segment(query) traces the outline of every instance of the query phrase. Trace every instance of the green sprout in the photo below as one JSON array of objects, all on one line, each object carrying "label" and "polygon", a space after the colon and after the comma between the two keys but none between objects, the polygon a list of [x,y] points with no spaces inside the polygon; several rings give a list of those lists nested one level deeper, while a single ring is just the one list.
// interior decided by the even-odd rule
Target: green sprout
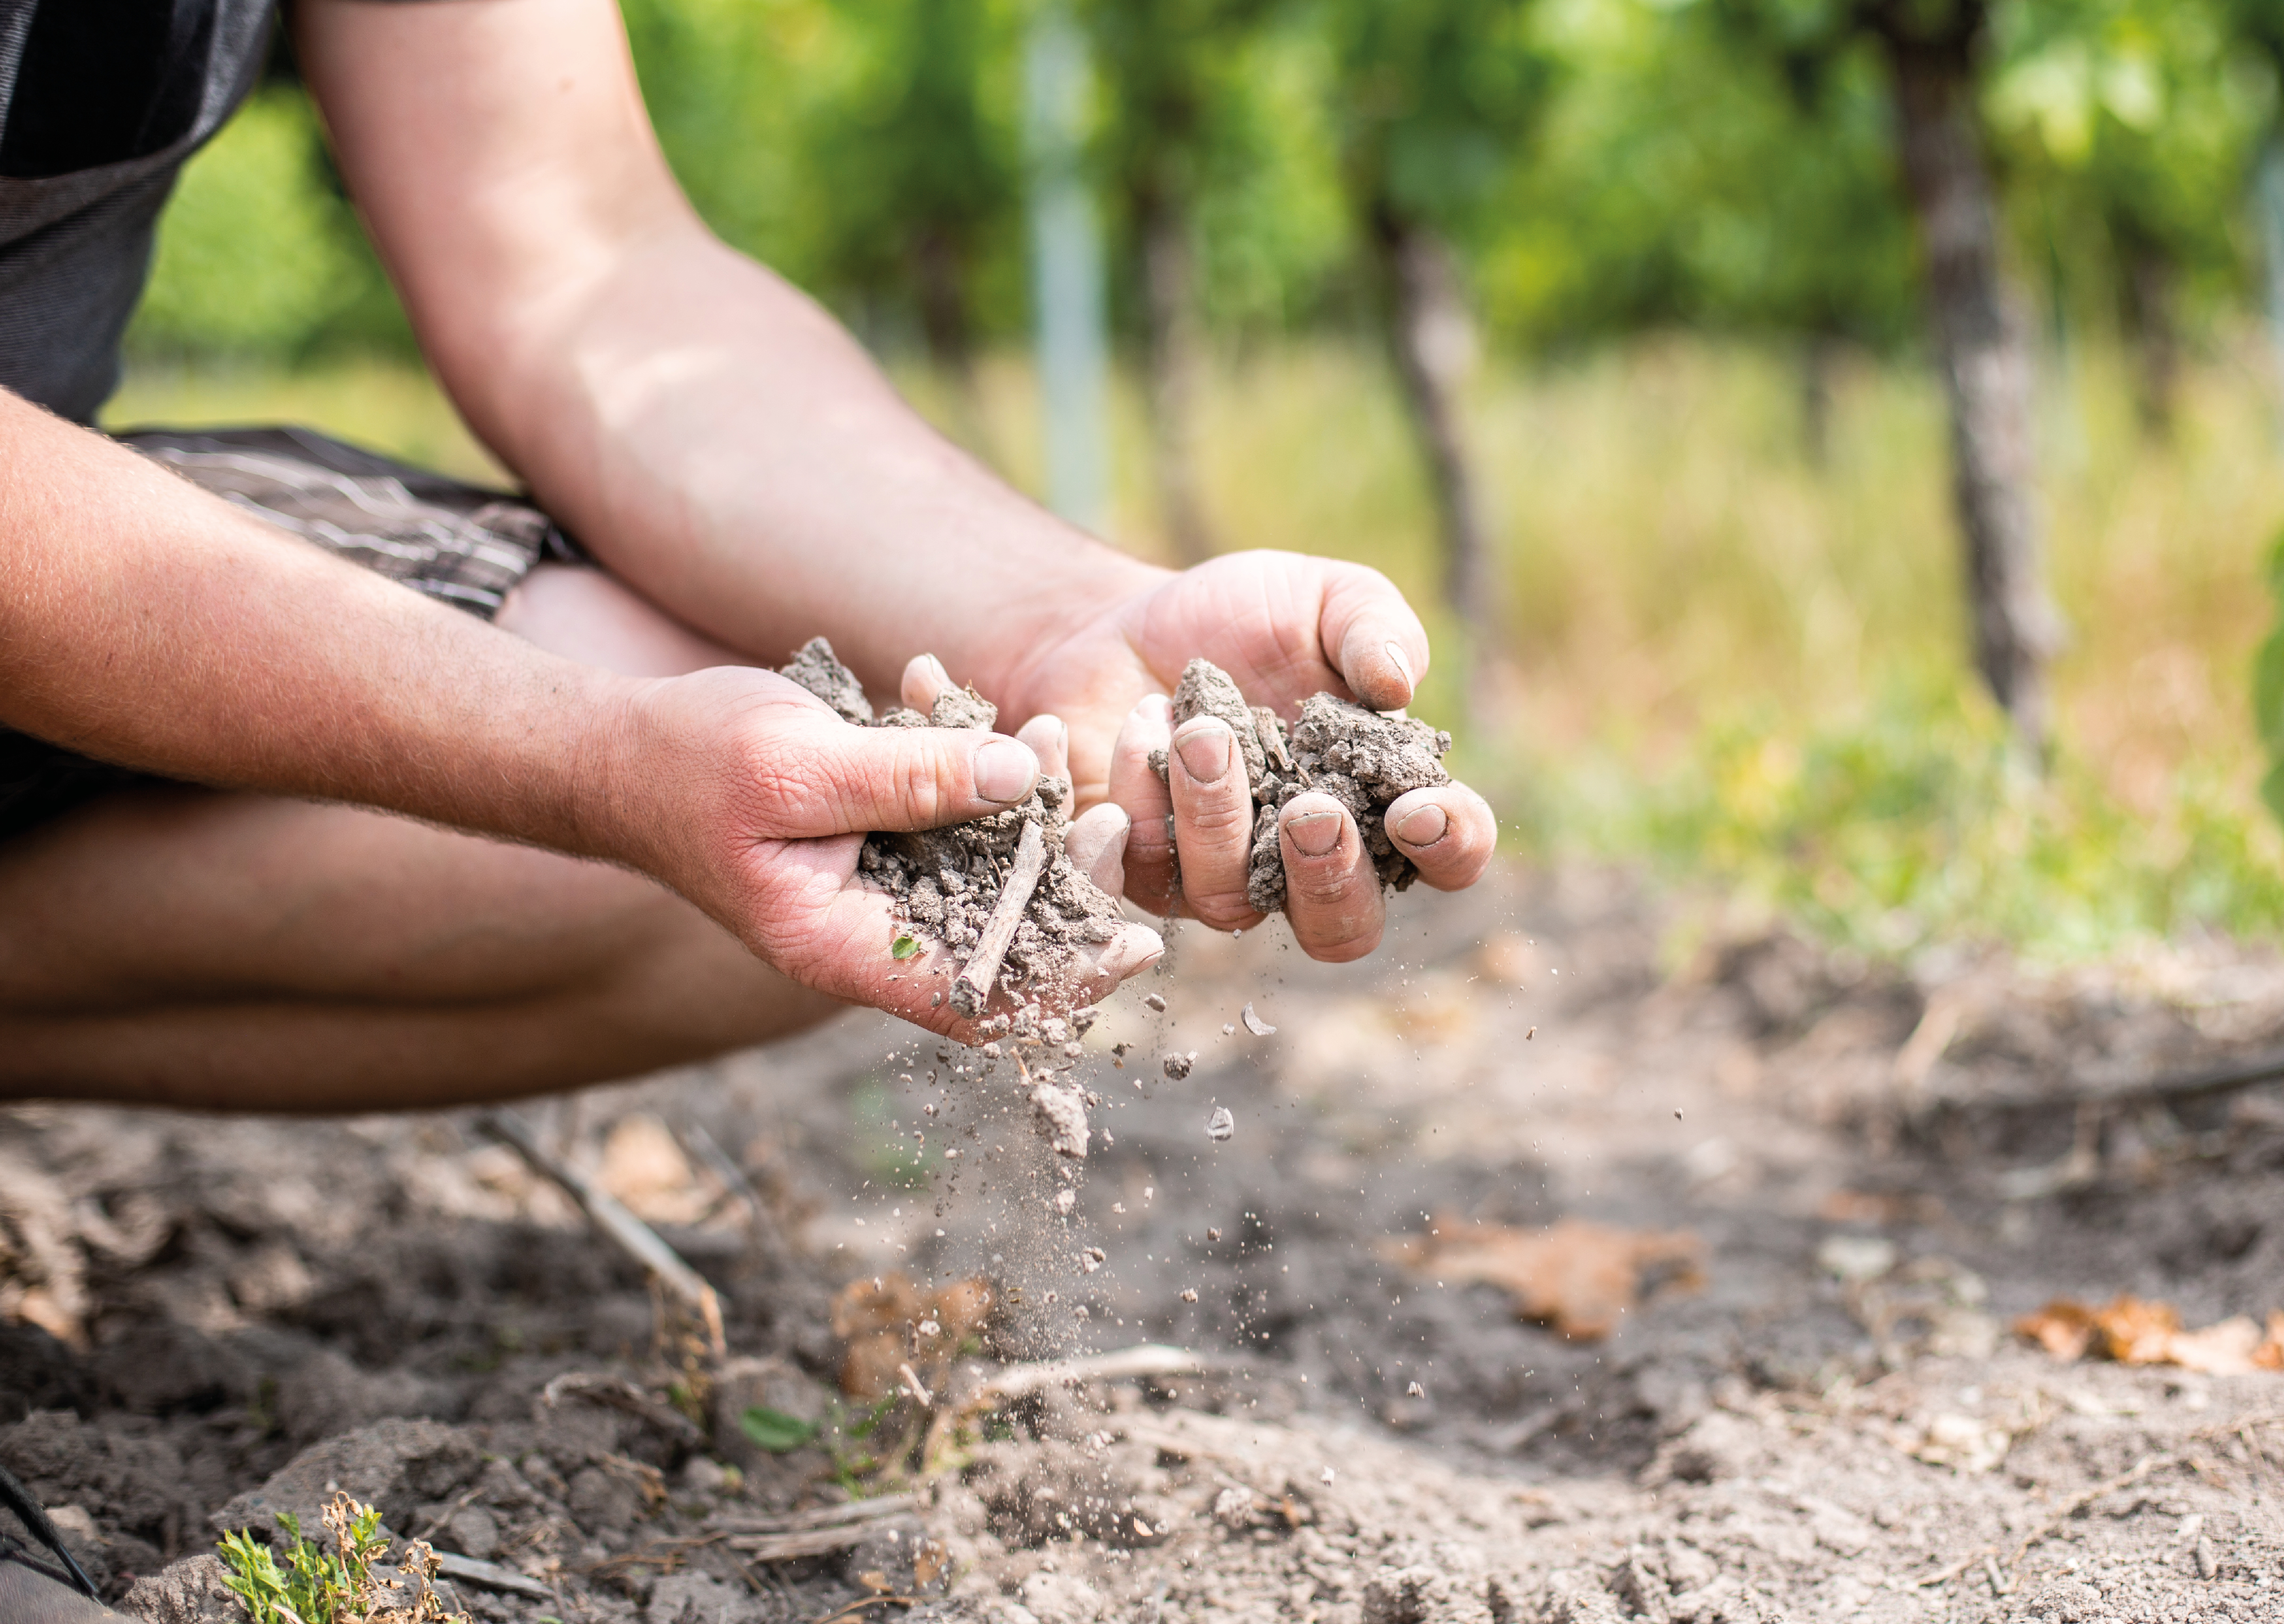
[{"label": "green sprout", "polygon": [[909,933],[900,933],[893,940],[890,949],[892,956],[898,961],[907,960],[914,956],[920,951],[921,944],[917,938]]},{"label": "green sprout", "polygon": [[773,1455],[783,1455],[802,1448],[816,1437],[819,1426],[778,1410],[756,1405],[742,1411],[739,1425],[746,1436],[761,1448]]}]

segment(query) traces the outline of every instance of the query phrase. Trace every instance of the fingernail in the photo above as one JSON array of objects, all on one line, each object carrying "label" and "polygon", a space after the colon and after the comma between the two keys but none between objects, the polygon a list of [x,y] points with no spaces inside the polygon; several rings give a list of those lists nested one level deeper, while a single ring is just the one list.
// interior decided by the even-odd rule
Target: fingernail
[{"label": "fingernail", "polygon": [[938,657],[932,654],[926,655],[927,665],[932,676],[943,687],[947,689],[953,687],[950,674]]},{"label": "fingernail", "polygon": [[1333,851],[1338,845],[1341,833],[1341,817],[1337,812],[1326,811],[1303,814],[1289,818],[1283,826],[1297,849],[1306,855],[1324,855]]},{"label": "fingernail", "polygon": [[1406,684],[1415,684],[1415,679],[1407,657],[1399,644],[1390,641],[1383,646],[1387,656],[1403,675]]},{"label": "fingernail", "polygon": [[1443,837],[1448,828],[1448,816],[1441,806],[1429,803],[1414,808],[1406,814],[1395,828],[1396,836],[1412,847],[1428,847]]},{"label": "fingernail", "polygon": [[1228,725],[1217,718],[1201,716],[1185,725],[1174,738],[1174,746],[1191,778],[1202,784],[1216,783],[1229,769],[1235,738]]},{"label": "fingernail", "polygon": [[1136,714],[1165,725],[1170,725],[1171,714],[1170,698],[1162,694],[1148,694],[1137,703]]},{"label": "fingernail", "polygon": [[1029,794],[1039,771],[1036,758],[1028,747],[1013,739],[994,737],[978,746],[972,759],[973,783],[980,798],[1011,805]]}]

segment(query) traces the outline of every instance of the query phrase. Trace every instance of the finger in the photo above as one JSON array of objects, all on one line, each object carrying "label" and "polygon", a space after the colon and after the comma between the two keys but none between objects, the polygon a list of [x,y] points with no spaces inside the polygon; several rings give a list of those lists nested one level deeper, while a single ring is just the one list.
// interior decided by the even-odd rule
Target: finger
[{"label": "finger", "polygon": [[1132,823],[1126,847],[1125,897],[1147,911],[1162,915],[1169,910],[1174,857],[1167,822],[1173,810],[1169,792],[1148,761],[1152,750],[1170,748],[1171,718],[1170,701],[1162,694],[1144,698],[1129,714],[1114,745],[1107,784],[1109,801],[1124,810]]},{"label": "finger", "polygon": [[1043,714],[1025,722],[1014,736],[1031,749],[1039,761],[1042,777],[1069,781],[1068,753],[1068,728],[1060,718],[1051,714]]},{"label": "finger", "polygon": [[1360,702],[1376,710],[1393,710],[1410,705],[1428,667],[1429,652],[1426,629],[1394,584],[1376,570],[1352,565],[1340,567],[1326,585],[1318,630],[1325,649],[1333,653],[1337,668]]},{"label": "finger", "polygon": [[1173,731],[1169,757],[1169,787],[1175,816],[1175,849],[1178,853],[1183,898],[1194,917],[1215,929],[1243,928],[1261,917],[1246,900],[1255,814],[1246,765],[1232,729],[1218,717],[1199,715]]},{"label": "finger", "polygon": [[1415,790],[1400,797],[1387,808],[1386,829],[1393,844],[1416,864],[1423,882],[1440,890],[1458,890],[1474,885],[1486,870],[1496,846],[1497,823],[1489,804],[1471,788],[1456,784]]},{"label": "finger", "polygon": [[1113,898],[1123,895],[1126,851],[1131,824],[1123,808],[1107,801],[1091,808],[1072,823],[1066,837],[1066,853],[1075,868]]},{"label": "finger", "polygon": [[1337,963],[1360,958],[1379,944],[1386,912],[1376,872],[1348,809],[1330,795],[1311,791],[1295,797],[1281,809],[1279,827],[1287,884],[1287,913],[1296,941],[1311,958]]},{"label": "finger", "polygon": [[936,697],[955,688],[946,669],[935,655],[924,653],[913,657],[908,663],[901,677],[900,696],[903,707],[925,714],[931,713]]},{"label": "finger", "polygon": [[1028,797],[1039,777],[1039,761],[1029,746],[1005,736],[963,729],[847,727],[827,715],[790,738],[780,737],[770,754],[751,766],[748,825],[756,834],[794,839],[816,838],[854,831],[900,831],[932,828],[1001,811]]}]

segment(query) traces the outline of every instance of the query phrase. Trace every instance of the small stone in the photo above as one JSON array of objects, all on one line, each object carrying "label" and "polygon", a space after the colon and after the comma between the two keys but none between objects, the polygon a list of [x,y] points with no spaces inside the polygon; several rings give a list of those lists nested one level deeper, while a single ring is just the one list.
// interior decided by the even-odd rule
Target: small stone
[{"label": "small stone", "polygon": [[1326,1486],[1332,1486],[1335,1480],[1335,1470],[1327,1465],[1322,1469],[1320,1481]]},{"label": "small stone", "polygon": [[1155,993],[1146,995],[1144,1001],[1146,1007],[1155,1012],[1163,1013],[1167,1008],[1166,1001],[1162,996]]},{"label": "small stone", "polygon": [[1189,1075],[1193,1068],[1194,1056],[1177,1052],[1166,1055],[1162,1061],[1162,1071],[1169,1080],[1181,1081]]},{"label": "small stone", "polygon": [[1180,1300],[1185,1302],[1194,1303],[1199,1300],[1199,1294],[1194,1288],[1185,1288],[1179,1294]]},{"label": "small stone", "polygon": [[1240,1019],[1247,1030],[1255,1036],[1264,1036],[1273,1035],[1279,1028],[1262,1019],[1255,1011],[1252,1003],[1244,1005]]},{"label": "small stone", "polygon": [[1208,1242],[1216,1243],[1222,1238],[1222,1231],[1217,1228],[1208,1228],[1207,1231],[1207,1238]]},{"label": "small stone", "polygon": [[1423,1386],[1416,1379],[1407,1385],[1407,1396],[1412,1397],[1422,1398],[1426,1397]]},{"label": "small stone", "polygon": [[1054,1198],[1054,1204],[1059,1213],[1068,1216],[1074,1209],[1076,1198],[1075,1191],[1067,1188],[1058,1191]]},{"label": "small stone", "polygon": [[2200,1577],[2208,1581],[2214,1579],[2219,1571],[2216,1550],[2210,1537],[2199,1537],[2194,1547],[2194,1561]]},{"label": "small stone", "polygon": [[1222,1028],[1222,1032],[1224,1036],[1233,1035],[1236,1028],[1233,1023],[1224,1023]]},{"label": "small stone", "polygon": [[1226,1107],[1217,1106],[1208,1120],[1205,1131],[1209,1140],[1217,1143],[1226,1142],[1232,1137],[1235,1127],[1233,1113]]}]

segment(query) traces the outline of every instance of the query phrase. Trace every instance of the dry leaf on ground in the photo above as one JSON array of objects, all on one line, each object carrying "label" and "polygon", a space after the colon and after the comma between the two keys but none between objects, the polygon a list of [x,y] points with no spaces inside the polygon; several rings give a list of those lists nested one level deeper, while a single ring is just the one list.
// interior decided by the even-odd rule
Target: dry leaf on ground
[{"label": "dry leaf on ground", "polygon": [[1443,1282],[1481,1282],[1500,1286],[1515,1299],[1517,1318],[1545,1321],[1572,1339],[1595,1339],[1607,1336],[1643,1293],[1645,1277],[1661,1277],[1659,1283],[1688,1291],[1701,1286],[1705,1245],[1690,1231],[1633,1231],[1573,1219],[1536,1231],[1443,1217],[1434,1222],[1428,1234],[1382,1243],[1381,1255]]},{"label": "dry leaf on ground", "polygon": [[2052,1356],[2068,1362],[2092,1353],[2127,1364],[2170,1364],[2209,1374],[2242,1374],[2262,1370],[2284,1371],[2284,1311],[2270,1313],[2265,1331],[2248,1316],[2238,1316],[2197,1331],[2183,1330],[2178,1310],[2171,1304],[2122,1294],[2105,1308],[2093,1308],[2072,1300],[2058,1299],[2015,1322],[2016,1334],[2042,1347]]},{"label": "dry leaf on ground", "polygon": [[689,1224],[700,1221],[714,1205],[716,1192],[704,1186],[670,1129],[655,1115],[638,1112],[622,1118],[606,1136],[595,1182],[643,1220],[653,1223]]},{"label": "dry leaf on ground", "polygon": [[831,1309],[831,1329],[848,1344],[841,1370],[841,1390],[852,1398],[873,1401],[902,1388],[899,1367],[908,1362],[927,1374],[945,1364],[967,1338],[982,1331],[997,1302],[994,1286],[982,1277],[957,1281],[927,1294],[901,1272],[891,1272],[852,1281],[835,1298]]}]

